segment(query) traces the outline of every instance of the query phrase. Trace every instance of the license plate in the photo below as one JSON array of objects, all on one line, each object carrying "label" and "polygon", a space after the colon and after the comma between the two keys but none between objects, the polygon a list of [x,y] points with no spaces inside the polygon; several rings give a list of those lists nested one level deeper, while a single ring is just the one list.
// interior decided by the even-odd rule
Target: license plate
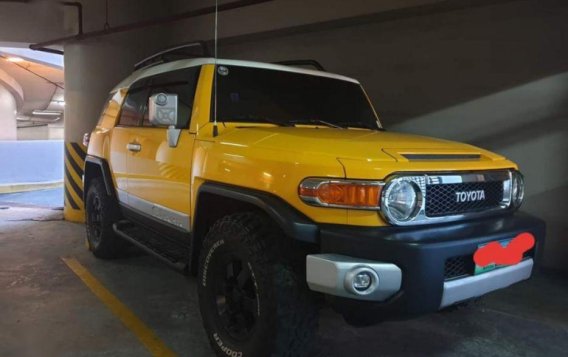
[{"label": "license plate", "polygon": [[[485,273],[502,267],[509,266],[507,265],[500,265],[493,263],[487,265],[482,267],[477,265],[477,263],[475,266],[474,275],[477,275]],[[502,247],[506,247],[510,243],[512,239],[507,239],[505,240],[498,241],[498,242]],[[492,242],[482,244],[478,245],[478,249],[482,248],[483,247]]]}]

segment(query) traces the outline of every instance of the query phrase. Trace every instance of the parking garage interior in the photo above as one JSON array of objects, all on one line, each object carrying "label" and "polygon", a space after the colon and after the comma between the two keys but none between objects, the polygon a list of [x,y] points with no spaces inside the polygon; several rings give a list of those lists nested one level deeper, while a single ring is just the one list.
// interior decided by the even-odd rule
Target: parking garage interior
[{"label": "parking garage interior", "polygon": [[139,250],[132,249],[126,258],[102,263],[85,250],[85,217],[82,186],[83,167],[86,151],[82,137],[94,129],[110,89],[133,72],[135,63],[161,50],[192,41],[205,41],[212,48],[217,45],[218,57],[266,62],[306,59],[317,59],[327,70],[360,80],[387,130],[422,135],[463,142],[488,149],[515,161],[525,176],[527,190],[522,210],[546,221],[546,242],[531,280],[491,294],[475,305],[401,321],[388,321],[372,327],[357,328],[346,325],[341,316],[327,308],[321,312],[314,356],[564,356],[568,348],[568,228],[564,206],[568,193],[568,3],[561,0],[399,0],[219,1],[217,8],[218,40],[215,44],[215,1],[186,1],[84,0],[70,4],[54,0],[0,1],[0,263],[0,356],[213,356],[199,314],[196,279],[179,274]]}]

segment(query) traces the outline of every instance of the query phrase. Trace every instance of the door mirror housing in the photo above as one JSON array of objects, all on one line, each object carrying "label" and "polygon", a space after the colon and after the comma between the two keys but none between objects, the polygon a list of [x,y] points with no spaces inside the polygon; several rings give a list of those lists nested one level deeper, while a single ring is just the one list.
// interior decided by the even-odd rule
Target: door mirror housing
[{"label": "door mirror housing", "polygon": [[178,122],[178,94],[157,93],[149,97],[148,113],[150,123],[155,126],[166,126],[168,127],[173,126],[177,128],[182,124]]},{"label": "door mirror housing", "polygon": [[168,145],[171,147],[177,147],[182,129],[184,125],[181,121],[178,115],[178,94],[156,93],[149,98],[148,111],[150,124],[157,126],[168,126],[167,135]]}]

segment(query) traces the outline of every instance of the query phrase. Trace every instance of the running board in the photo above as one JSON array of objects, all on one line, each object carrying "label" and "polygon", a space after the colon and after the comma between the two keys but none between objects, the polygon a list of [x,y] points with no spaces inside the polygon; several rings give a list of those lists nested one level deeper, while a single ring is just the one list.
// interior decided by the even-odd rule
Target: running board
[{"label": "running board", "polygon": [[146,252],[156,257],[171,267],[186,274],[188,270],[188,263],[189,251],[188,247],[180,243],[176,243],[166,237],[161,236],[151,231],[135,225],[129,221],[121,221],[113,224],[113,229],[116,234]]}]

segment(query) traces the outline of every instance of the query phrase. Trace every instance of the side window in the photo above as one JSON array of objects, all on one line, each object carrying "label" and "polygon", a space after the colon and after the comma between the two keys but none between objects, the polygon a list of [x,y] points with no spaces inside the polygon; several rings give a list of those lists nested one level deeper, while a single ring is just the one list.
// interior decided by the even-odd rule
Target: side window
[{"label": "side window", "polygon": [[147,107],[149,97],[156,93],[178,94],[178,119],[182,120],[187,128],[190,121],[197,82],[200,71],[200,67],[194,67],[183,69],[157,75],[151,78],[149,84],[149,92],[144,104],[143,127],[153,127],[149,120]]},{"label": "side window", "polygon": [[104,119],[113,97],[115,93],[110,93],[107,99],[104,103],[103,108],[100,115],[99,116],[99,120],[97,124],[98,125],[99,125],[103,122],[103,118]]},{"label": "side window", "polygon": [[117,116],[120,111],[120,96],[119,92],[112,92],[109,96],[105,104],[100,116],[99,121],[97,125],[103,127],[110,127],[114,126],[115,122],[116,122]]},{"label": "side window", "polygon": [[147,89],[144,85],[144,83],[134,83],[129,90],[124,101],[121,112],[119,122],[118,124],[122,126],[138,126],[143,112],[145,107],[145,103],[147,98]]}]

